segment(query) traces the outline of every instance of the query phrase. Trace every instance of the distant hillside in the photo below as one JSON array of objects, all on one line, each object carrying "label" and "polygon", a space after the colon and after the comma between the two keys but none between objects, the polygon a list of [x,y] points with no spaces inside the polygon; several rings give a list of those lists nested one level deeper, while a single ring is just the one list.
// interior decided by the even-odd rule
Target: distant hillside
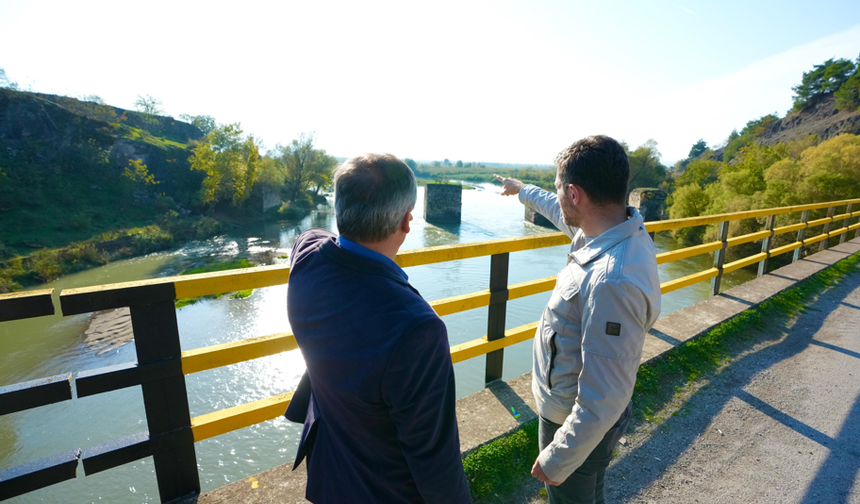
[{"label": "distant hillside", "polygon": [[837,110],[834,92],[815,97],[805,108],[798,112],[791,112],[785,117],[771,123],[757,139],[759,142],[770,145],[791,140],[799,140],[806,137],[810,134],[816,134],[822,142],[843,133],[860,134],[860,113],[856,110]]},{"label": "distant hillside", "polygon": [[[194,126],[169,117],[151,116],[110,106],[60,96],[23,92],[0,88],[0,243],[15,248],[63,244],[122,226],[135,226],[152,219],[157,206],[160,212],[191,206],[204,174],[189,170],[190,142],[203,136],[201,131]],[[146,183],[129,176],[130,160],[144,165],[153,182]]]},{"label": "distant hillside", "polygon": [[[765,125],[762,133],[754,137],[754,141],[767,145],[772,145],[781,142],[802,140],[811,134],[816,134],[821,142],[835,137],[842,133],[860,134],[860,111],[854,110],[847,110],[839,111],[836,107],[836,101],[833,93],[827,93],[813,97],[803,110],[788,113],[785,117],[772,121]],[[725,147],[721,147],[713,152],[709,158],[722,161]]]}]

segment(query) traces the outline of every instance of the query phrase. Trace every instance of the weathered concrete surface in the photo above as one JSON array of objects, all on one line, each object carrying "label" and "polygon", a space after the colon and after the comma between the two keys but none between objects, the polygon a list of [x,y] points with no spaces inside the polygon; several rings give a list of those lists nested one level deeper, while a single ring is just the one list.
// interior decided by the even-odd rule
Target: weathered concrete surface
[{"label": "weathered concrete surface", "polygon": [[428,183],[425,188],[424,212],[425,220],[432,223],[461,223],[462,196],[462,186],[457,184]]},{"label": "weathered concrete surface", "polygon": [[557,229],[553,223],[542,214],[533,210],[528,207],[524,207],[524,220],[540,226],[547,227],[553,229]]},{"label": "weathered concrete surface", "polygon": [[[727,320],[849,255],[860,252],[860,238],[808,257],[808,258],[731,289],[714,298],[696,304],[661,318],[647,338],[641,362],[646,362],[676,345],[700,335],[722,322]],[[486,389],[461,399],[456,404],[462,451],[464,455],[482,444],[512,431],[521,424],[536,418],[534,400],[531,393],[531,375],[527,374],[506,382],[494,382]],[[201,504],[251,503],[269,504],[306,502],[303,497],[306,478],[304,464],[295,472],[290,471],[292,464],[286,464],[203,494],[191,501]],[[511,407],[521,415],[515,419]],[[706,499],[701,502],[719,502]]]}]

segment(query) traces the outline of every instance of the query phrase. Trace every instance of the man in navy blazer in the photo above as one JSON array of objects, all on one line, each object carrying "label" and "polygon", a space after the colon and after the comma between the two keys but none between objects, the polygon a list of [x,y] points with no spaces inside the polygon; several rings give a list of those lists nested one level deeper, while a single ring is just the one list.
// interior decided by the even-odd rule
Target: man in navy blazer
[{"label": "man in navy blazer", "polygon": [[288,293],[288,315],[293,332],[306,362],[311,391],[297,462],[307,453],[307,499],[316,503],[471,502],[461,460],[455,408],[455,384],[446,326],[409,282],[406,273],[393,261],[409,230],[417,194],[416,178],[408,166],[391,154],[368,154],[351,158],[336,169],[334,181],[336,219],[340,237],[326,230],[312,229],[300,234],[293,248]]}]

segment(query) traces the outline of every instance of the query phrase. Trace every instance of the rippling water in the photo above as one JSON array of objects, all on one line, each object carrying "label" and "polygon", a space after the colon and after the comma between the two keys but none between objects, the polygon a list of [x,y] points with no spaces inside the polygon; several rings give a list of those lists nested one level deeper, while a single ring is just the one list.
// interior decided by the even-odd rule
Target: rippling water
[{"label": "rippling water", "polygon": [[[75,448],[85,448],[147,430],[140,387],[134,387],[0,417],[0,470]],[[0,324],[0,386],[62,373],[82,371],[136,360],[133,342],[99,355],[85,346],[83,333],[89,325],[90,315],[56,316]],[[269,224],[186,245],[180,249],[114,263],[60,279],[47,287],[62,289],[172,275],[206,256],[233,256],[267,250],[288,253],[298,233],[312,226],[336,230],[331,209],[324,207],[295,226]],[[182,350],[186,350],[289,330],[286,314],[286,285],[256,290],[250,298],[206,300],[177,311]],[[293,460],[300,430],[280,418],[195,444],[202,489],[206,491]],[[190,412],[195,416],[293,390],[305,366],[299,352],[295,351],[187,376]],[[435,227],[423,220],[423,188],[419,188],[419,201],[404,249],[514,237],[553,231],[523,221],[523,208],[514,197],[500,197],[498,188],[488,185],[463,192],[462,224]],[[152,459],[148,458],[85,478],[81,466],[76,479],[22,496],[9,502],[158,502]],[[428,301],[488,288],[489,257],[407,268],[411,282]],[[510,254],[509,284],[555,275],[565,263],[566,246]],[[478,338],[486,334],[486,307],[444,317],[452,345]],[[550,294],[545,293],[508,302],[507,329],[537,321]],[[484,357],[455,364],[458,397],[474,393],[483,387]],[[663,296],[663,315],[708,297],[709,282],[704,282]],[[531,341],[505,349],[505,380],[530,371]],[[661,282],[710,267],[712,259],[706,255],[660,266]],[[740,270],[723,278],[727,288],[755,276]],[[658,252],[680,247],[671,240],[657,237]]]}]

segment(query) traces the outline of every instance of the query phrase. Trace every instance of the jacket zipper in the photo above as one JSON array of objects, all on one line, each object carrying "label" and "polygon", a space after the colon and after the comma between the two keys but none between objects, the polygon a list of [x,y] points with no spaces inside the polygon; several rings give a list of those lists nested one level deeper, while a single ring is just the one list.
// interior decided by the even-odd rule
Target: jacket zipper
[{"label": "jacket zipper", "polygon": [[550,355],[549,364],[547,372],[546,383],[548,388],[551,389],[552,385],[551,375],[554,365],[554,361],[556,354],[556,350],[555,339],[557,334],[554,332],[549,341],[550,349]]}]

